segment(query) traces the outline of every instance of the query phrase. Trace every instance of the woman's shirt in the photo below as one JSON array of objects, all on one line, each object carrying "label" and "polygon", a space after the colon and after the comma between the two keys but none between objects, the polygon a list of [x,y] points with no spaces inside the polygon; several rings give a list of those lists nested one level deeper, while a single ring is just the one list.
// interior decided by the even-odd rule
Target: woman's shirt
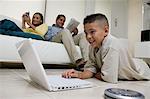
[{"label": "woman's shirt", "polygon": [[25,32],[41,35],[40,36],[44,37],[44,36],[47,32],[48,31],[48,27],[47,24],[42,24],[38,26],[34,29],[30,28],[30,27],[22,30]]}]

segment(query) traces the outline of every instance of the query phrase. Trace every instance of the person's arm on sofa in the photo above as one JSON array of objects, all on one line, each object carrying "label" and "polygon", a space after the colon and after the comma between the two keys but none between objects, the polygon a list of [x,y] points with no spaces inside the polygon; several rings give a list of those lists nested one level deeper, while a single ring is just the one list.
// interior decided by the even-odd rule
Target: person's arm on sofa
[{"label": "person's arm on sofa", "polygon": [[31,27],[34,31],[36,27],[37,26],[34,26],[31,22],[30,16],[29,15],[25,15],[24,17],[24,21],[29,25],[30,29]]},{"label": "person's arm on sofa", "polygon": [[24,13],[22,16],[22,29],[26,29],[24,17],[25,17]]}]

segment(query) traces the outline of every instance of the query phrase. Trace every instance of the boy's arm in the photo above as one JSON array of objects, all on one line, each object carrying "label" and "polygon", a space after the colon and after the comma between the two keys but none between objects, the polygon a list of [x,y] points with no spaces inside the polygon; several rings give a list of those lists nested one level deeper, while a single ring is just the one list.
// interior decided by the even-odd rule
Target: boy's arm
[{"label": "boy's arm", "polygon": [[91,71],[87,70],[83,71],[84,72],[77,71],[73,69],[69,70],[68,70],[63,73],[62,76],[66,78],[75,78],[73,77],[77,78],[84,79],[93,77],[93,73]]},{"label": "boy's arm", "polygon": [[93,51],[92,47],[90,47],[89,52],[89,59],[85,65],[84,67],[84,71],[82,72],[77,71],[73,69],[65,71],[65,72],[61,75],[66,78],[75,77],[83,79],[90,78],[94,76],[94,72],[95,74],[96,72],[97,71],[95,65],[96,67],[95,61],[94,63],[94,58]]},{"label": "boy's arm", "polygon": [[94,77],[100,80],[102,80],[101,73],[99,72],[95,74]]},{"label": "boy's arm", "polygon": [[[83,79],[89,78],[93,77],[94,73],[96,73],[96,69],[95,65],[96,65],[93,60],[92,58],[94,56],[88,55],[91,56],[90,58],[89,56],[89,60],[87,62],[84,67],[84,71],[82,72],[77,71],[73,69],[65,71],[62,75],[63,77],[68,78],[75,77]],[[92,52],[91,50],[90,52]]]},{"label": "boy's arm", "polygon": [[88,70],[84,70],[83,72],[78,72],[78,78],[83,79],[85,79],[93,77],[94,73],[92,73],[92,72]]},{"label": "boy's arm", "polygon": [[103,64],[101,70],[101,76],[103,80],[111,83],[117,83],[118,81],[118,76],[119,74],[118,73],[119,69],[118,71],[119,67],[118,69],[119,63],[119,52],[116,50],[111,48],[107,54],[103,59]]}]

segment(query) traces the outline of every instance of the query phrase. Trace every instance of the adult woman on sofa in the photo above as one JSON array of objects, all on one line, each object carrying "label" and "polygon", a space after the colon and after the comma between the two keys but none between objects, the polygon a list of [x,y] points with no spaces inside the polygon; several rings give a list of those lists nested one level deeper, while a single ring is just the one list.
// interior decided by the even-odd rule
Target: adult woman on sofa
[{"label": "adult woman on sofa", "polygon": [[[24,32],[29,32],[35,34],[37,34],[43,37],[47,31],[48,30],[48,26],[47,25],[43,23],[43,15],[42,14],[38,12],[34,13],[33,17],[32,18],[32,22],[31,20],[28,12],[26,12],[26,13],[22,15],[22,28]],[[30,27],[26,27],[26,23],[27,25]]]}]

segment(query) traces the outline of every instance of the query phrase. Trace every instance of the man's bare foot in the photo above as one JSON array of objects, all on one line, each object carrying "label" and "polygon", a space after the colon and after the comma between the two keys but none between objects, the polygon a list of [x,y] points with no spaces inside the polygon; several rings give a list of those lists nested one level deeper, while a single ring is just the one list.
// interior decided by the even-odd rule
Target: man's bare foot
[{"label": "man's bare foot", "polygon": [[76,62],[77,70],[83,71],[82,70],[84,69],[84,65],[85,65],[87,61],[85,61],[82,59],[78,59]]}]

